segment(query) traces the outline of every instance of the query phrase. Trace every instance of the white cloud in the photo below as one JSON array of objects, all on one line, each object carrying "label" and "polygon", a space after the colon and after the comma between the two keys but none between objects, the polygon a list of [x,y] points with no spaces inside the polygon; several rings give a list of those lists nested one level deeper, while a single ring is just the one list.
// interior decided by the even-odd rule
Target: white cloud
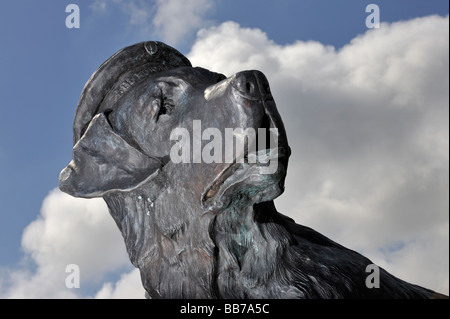
[{"label": "white cloud", "polygon": [[142,286],[140,275],[138,269],[135,269],[130,272],[122,275],[120,279],[115,283],[108,282],[104,284],[102,288],[99,290],[95,296],[96,299],[143,299],[145,296],[145,291]]},{"label": "white cloud", "polygon": [[106,10],[107,6],[107,0],[94,0],[92,4],[90,6],[91,9],[97,12],[104,12]]},{"label": "white cloud", "polygon": [[[130,265],[122,238],[102,199],[87,200],[74,198],[54,189],[43,201],[41,213],[36,220],[25,228],[22,239],[22,245],[26,258],[24,267],[14,270],[3,269],[0,275],[3,286],[0,296],[8,298],[66,298],[79,297],[81,293],[76,289],[68,289],[65,284],[67,277],[71,274],[66,272],[66,266],[70,264],[78,264],[80,271],[80,291],[85,292],[84,288],[95,289],[96,285],[101,285],[106,274],[119,271]],[[32,272],[30,268],[36,268]],[[30,267],[33,263],[35,267]]]},{"label": "white cloud", "polygon": [[183,41],[185,37],[193,36],[197,30],[210,24],[206,16],[215,6],[217,0],[158,0],[150,2],[141,0],[115,0],[108,2],[105,0],[97,0],[92,3],[90,7],[93,11],[100,12],[105,12],[111,4],[119,7],[122,12],[129,18],[128,25],[138,28],[138,32],[147,36],[155,36],[170,45],[175,45]]},{"label": "white cloud", "polygon": [[299,223],[309,226],[338,242],[361,252],[401,278],[448,294],[449,208],[449,112],[448,17],[431,16],[418,19],[390,24],[385,24],[356,38],[340,50],[313,41],[281,46],[270,40],[262,30],[243,28],[233,22],[200,31],[189,55],[192,64],[229,75],[248,69],[259,69],[267,75],[279,110],[284,120],[293,154],[290,163],[285,194],[275,201],[279,210],[292,217]]},{"label": "white cloud", "polygon": [[94,11],[97,12],[106,12],[110,6],[111,4],[116,5],[120,5],[127,2],[126,0],[94,0],[90,5],[89,7]]},{"label": "white cloud", "polygon": [[168,44],[174,44],[178,43],[186,36],[204,26],[208,23],[205,19],[206,14],[213,8],[215,1],[207,0],[157,0],[157,10],[153,20],[153,24],[158,32]]},{"label": "white cloud", "polygon": [[151,5],[145,2],[141,1],[122,1],[123,5],[122,6],[123,11],[129,16],[130,20],[129,19],[130,24],[135,26],[142,27],[145,32],[149,32],[148,27],[151,23],[152,16],[153,10]]},{"label": "white cloud", "polygon": [[68,264],[78,264],[82,269],[85,279],[93,280],[103,273],[124,265],[125,247],[121,235],[109,214],[106,205],[102,199],[87,200],[74,198],[55,189],[44,199],[40,217],[25,229],[22,240],[22,246],[26,253],[30,254],[40,267],[48,264],[64,266]]}]

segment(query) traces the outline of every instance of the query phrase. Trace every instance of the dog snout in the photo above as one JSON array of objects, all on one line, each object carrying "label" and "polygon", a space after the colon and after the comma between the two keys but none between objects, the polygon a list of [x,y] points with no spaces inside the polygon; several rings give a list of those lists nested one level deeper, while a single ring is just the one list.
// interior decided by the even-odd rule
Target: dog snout
[{"label": "dog snout", "polygon": [[242,95],[246,98],[253,100],[260,100],[264,101],[273,99],[268,81],[264,74],[262,72],[254,70],[246,71],[240,72],[234,75],[232,82],[233,87]]}]

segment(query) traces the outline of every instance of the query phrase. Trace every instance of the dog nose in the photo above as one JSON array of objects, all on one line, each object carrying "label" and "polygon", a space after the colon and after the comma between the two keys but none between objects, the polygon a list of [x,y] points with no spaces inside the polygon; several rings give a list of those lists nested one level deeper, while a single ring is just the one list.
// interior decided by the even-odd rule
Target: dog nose
[{"label": "dog nose", "polygon": [[270,87],[267,79],[263,73],[259,71],[255,70],[245,71],[235,74],[233,82],[233,86],[245,97],[254,100],[268,100],[272,98]]}]

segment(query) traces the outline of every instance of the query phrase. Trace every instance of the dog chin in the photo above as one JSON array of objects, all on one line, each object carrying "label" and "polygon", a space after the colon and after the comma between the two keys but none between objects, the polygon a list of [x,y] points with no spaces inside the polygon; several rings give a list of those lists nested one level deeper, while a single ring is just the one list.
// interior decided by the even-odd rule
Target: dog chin
[{"label": "dog chin", "polygon": [[224,169],[206,189],[202,196],[202,204],[206,211],[219,211],[231,206],[238,202],[250,205],[273,200],[282,194],[284,190],[283,182],[286,174],[285,157],[289,156],[289,151],[282,147],[274,149],[267,149],[262,151],[246,154],[244,163],[240,163],[234,162]]}]

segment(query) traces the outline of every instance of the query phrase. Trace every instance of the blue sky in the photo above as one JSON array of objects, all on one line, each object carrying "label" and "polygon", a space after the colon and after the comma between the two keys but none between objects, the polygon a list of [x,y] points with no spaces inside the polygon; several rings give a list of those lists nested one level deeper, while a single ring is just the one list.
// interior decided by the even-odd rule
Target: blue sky
[{"label": "blue sky", "polygon": [[[344,1],[292,0],[271,1],[267,0],[237,0],[193,1],[203,4],[203,8],[193,10],[193,16],[199,18],[198,23],[186,23],[184,32],[179,34],[170,33],[170,26],[154,24],[158,13],[165,1],[140,1],[136,0],[92,1],[16,0],[1,3],[0,8],[0,131],[0,268],[14,269],[23,266],[24,253],[21,244],[24,229],[39,217],[43,201],[53,189],[57,187],[59,173],[71,159],[72,139],[72,123],[77,102],[84,84],[99,65],[116,51],[128,45],[145,40],[158,40],[166,42],[197,61],[204,61],[192,48],[194,44],[201,44],[202,38],[196,34],[200,29],[204,29],[203,38],[211,36],[213,31],[225,32],[224,22],[234,21],[240,29],[261,30],[269,42],[284,47],[300,42],[314,41],[323,45],[335,47],[335,53],[350,43],[355,37],[364,35],[368,30],[365,24],[367,3],[375,3],[380,7],[381,21],[387,25],[394,23],[432,15],[438,15],[448,20],[449,2],[440,0],[423,1],[419,0],[375,1],[348,0]],[[64,9],[70,2],[80,6],[81,28],[69,29],[64,25],[67,14]],[[398,207],[411,196],[424,196],[424,201],[433,205],[433,199],[415,190],[413,194],[406,189],[396,199]],[[314,185],[315,179],[311,178],[310,186],[325,189],[329,184]],[[449,195],[436,198],[445,206]],[[443,180],[441,187],[448,190],[448,183]],[[334,155],[338,161],[340,156],[341,147]],[[391,247],[405,247],[397,241]],[[413,28],[405,28],[404,33],[412,32]],[[299,189],[303,190],[309,185],[301,185]],[[352,113],[357,120],[360,113]],[[440,205],[437,209],[442,216],[442,210]],[[392,127],[397,127],[399,123],[392,123]],[[33,268],[32,262],[25,267]],[[248,68],[258,68],[250,64]],[[325,222],[324,230],[328,229]]]}]

